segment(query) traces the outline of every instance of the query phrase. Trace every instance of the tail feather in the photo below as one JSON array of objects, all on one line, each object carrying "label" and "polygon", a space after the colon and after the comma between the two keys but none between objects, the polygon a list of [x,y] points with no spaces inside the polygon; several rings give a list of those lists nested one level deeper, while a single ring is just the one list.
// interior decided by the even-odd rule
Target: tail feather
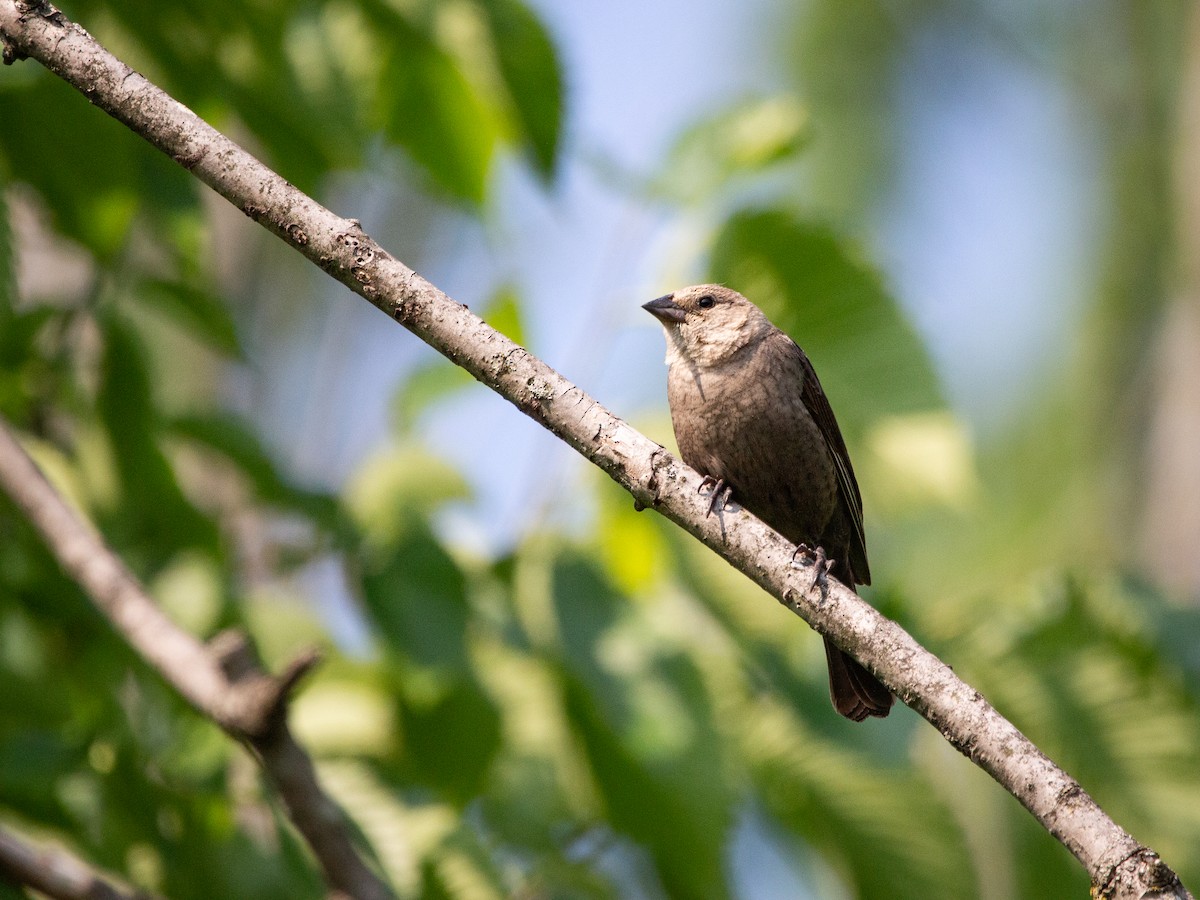
[{"label": "tail feather", "polygon": [[829,673],[831,699],[836,710],[842,715],[857,722],[872,716],[884,718],[889,714],[893,701],[893,696],[883,684],[851,657],[842,651],[827,638],[824,639]]}]

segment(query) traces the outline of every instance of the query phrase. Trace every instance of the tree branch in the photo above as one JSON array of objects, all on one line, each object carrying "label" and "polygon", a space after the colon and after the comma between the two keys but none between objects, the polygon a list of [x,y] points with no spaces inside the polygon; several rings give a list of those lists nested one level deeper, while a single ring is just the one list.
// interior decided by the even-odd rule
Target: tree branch
[{"label": "tree branch", "polygon": [[0,879],[29,887],[56,900],[153,900],[152,895],[118,888],[75,856],[60,848],[34,846],[12,832],[0,826]]},{"label": "tree branch", "polygon": [[632,494],[639,506],[652,507],[690,532],[869,668],[904,701],[1017,798],[1086,868],[1098,896],[1114,898],[1191,897],[1169,868],[1109,818],[1083,789],[936,657],[849,590],[831,580],[825,595],[813,585],[811,573],[791,565],[792,545],[741,508],[706,518],[707,504],[698,494],[701,477],[531,354],[509,340],[390,255],[364,233],[357,221],[342,219],[315,202],[100,47],[87,33],[41,2],[0,0],[0,34],[5,38],[5,61],[27,56],[36,59],[276,235],[568,443]]},{"label": "tree branch", "polygon": [[175,624],[159,608],[124,564],[64,501],[19,444],[5,421],[0,417],[0,484],[39,532],[68,575],[72,576],[127,643],[196,709],[254,750],[294,823],[316,856],[329,886],[361,899],[382,900],[393,895],[356,853],[341,812],[319,786],[311,760],[293,739],[286,725],[286,706],[291,689],[319,659],[315,650],[300,654],[278,678],[262,672],[243,634],[223,632],[207,647]]}]

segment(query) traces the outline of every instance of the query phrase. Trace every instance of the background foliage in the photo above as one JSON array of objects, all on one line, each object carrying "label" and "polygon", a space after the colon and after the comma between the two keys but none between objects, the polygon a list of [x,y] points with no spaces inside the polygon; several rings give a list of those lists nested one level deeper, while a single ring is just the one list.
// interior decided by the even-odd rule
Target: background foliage
[{"label": "background foliage", "polygon": [[[582,467],[551,482],[552,499],[531,498],[533,521],[488,553],[462,524],[477,487],[428,441],[440,414],[479,387],[371,318],[411,361],[392,391],[389,437],[368,456],[303,476],[271,427],[290,378],[323,348],[315,282],[237,217],[213,207],[193,179],[29,62],[0,75],[0,405],[38,461],[184,626],[205,637],[231,624],[249,628],[270,663],[313,641],[330,653],[295,704],[296,729],[391,883],[403,897],[770,897],[786,891],[863,898],[1082,896],[1088,885],[1078,865],[1011,800],[906,709],[865,727],[850,727],[829,709],[819,641],[710,553]],[[838,410],[866,496],[876,604],[949,662],[1194,886],[1200,837],[1200,616],[1128,553],[1141,484],[1154,464],[1141,440],[1145,387],[1172,281],[1170,140],[1185,51],[1185,5],[1104,4],[1083,37],[1056,36],[1051,64],[1071,59],[1079,85],[1096,86],[1087,47],[1110,32],[1127,39],[1102,71],[1114,226],[1068,348],[1004,426],[976,430],[946,399],[934,362],[860,240],[894,148],[886,87],[897,55],[946,4],[815,2],[786,28],[778,96],[751,97],[697,119],[647,178],[592,159],[627,202],[703,225],[699,248],[653,250],[652,267],[723,280],[752,296],[808,349]],[[556,192],[566,151],[587,157],[586,138],[567,144],[566,60],[538,14],[519,1],[182,4],[78,1],[64,10],[145,74],[308,191],[337,198],[353,180],[402,182],[410,228],[438,241],[471,218],[494,221],[505,202],[502,173],[516,168]],[[127,881],[177,897],[320,897],[315,870],[245,754],[187,708],[110,633],[6,501],[0,503],[0,817],[30,834],[53,836]],[[480,290],[489,320],[537,352],[537,324],[511,271]],[[396,251],[418,269],[433,250],[418,239]],[[665,441],[669,429],[661,409],[638,424]],[[988,18],[987,7],[965,4],[953,16]]]}]

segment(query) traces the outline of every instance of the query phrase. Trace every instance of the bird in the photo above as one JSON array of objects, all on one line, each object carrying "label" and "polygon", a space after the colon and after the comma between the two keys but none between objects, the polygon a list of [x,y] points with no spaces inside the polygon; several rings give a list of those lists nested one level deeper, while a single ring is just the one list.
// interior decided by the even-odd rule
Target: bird
[{"label": "bird", "polygon": [[[828,572],[847,586],[870,583],[860,494],[844,439],[814,368],[803,350],[750,300],[726,286],[702,283],[659,297],[642,306],[661,323],[666,334],[669,407],[681,459],[705,477],[702,487],[711,486],[710,512],[722,510],[731,498],[815,559],[819,579]],[[854,721],[888,716],[894,697],[879,680],[825,637],[831,699],[838,713]]]}]

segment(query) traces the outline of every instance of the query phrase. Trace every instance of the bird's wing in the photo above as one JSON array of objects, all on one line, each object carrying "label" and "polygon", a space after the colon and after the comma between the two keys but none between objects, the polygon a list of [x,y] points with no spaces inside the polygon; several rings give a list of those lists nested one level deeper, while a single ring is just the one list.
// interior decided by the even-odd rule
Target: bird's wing
[{"label": "bird's wing", "polygon": [[802,400],[809,413],[818,426],[834,462],[840,496],[850,515],[852,529],[850,551],[851,569],[856,580],[863,584],[870,584],[870,575],[866,552],[862,510],[862,499],[854,474],[848,451],[832,410],[814,369],[806,354],[796,343],[789,338],[791,346],[799,357],[803,370]]}]

